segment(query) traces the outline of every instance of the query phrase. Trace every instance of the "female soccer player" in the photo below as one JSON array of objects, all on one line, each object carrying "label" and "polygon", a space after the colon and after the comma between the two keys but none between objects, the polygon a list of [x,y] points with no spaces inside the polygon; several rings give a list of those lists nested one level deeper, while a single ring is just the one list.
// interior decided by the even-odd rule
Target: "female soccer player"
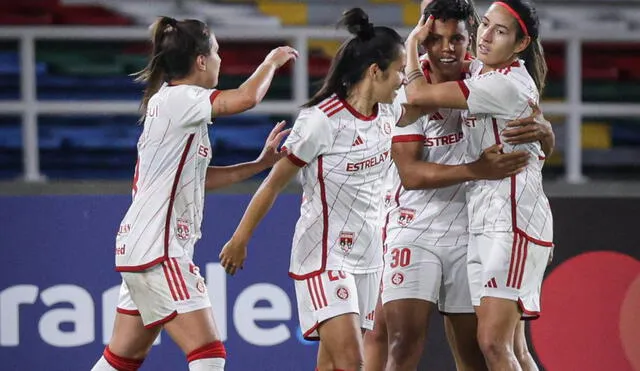
[{"label": "female soccer player", "polygon": [[289,60],[296,58],[298,52],[285,46],[273,50],[250,78],[237,89],[222,91],[213,89],[217,85],[220,63],[217,41],[206,25],[198,20],[178,20],[163,16],[152,25],[152,52],[148,66],[139,74],[139,79],[147,83],[142,105],[144,116],[144,128],[138,143],[138,156],[133,185],[133,201],[120,226],[116,240],[116,270],[121,272],[123,280],[112,338],[92,371],[133,371],[139,368],[160,331],[163,327],[186,355],[190,371],[223,370],[225,363],[225,348],[221,342],[212,316],[211,305],[204,282],[192,260],[194,245],[201,235],[200,229],[203,213],[205,190],[225,186],[245,179],[269,167],[284,155],[278,152],[279,141],[288,133],[282,130],[284,123],[278,124],[269,137],[263,153],[258,161],[227,167],[207,167],[212,156],[207,127],[213,117],[232,114],[248,110],[262,100],[277,69]]},{"label": "female soccer player", "polygon": [[472,183],[467,195],[470,218],[470,233],[468,253],[468,271],[471,295],[478,317],[478,341],[490,370],[521,370],[513,351],[514,335],[521,316],[536,317],[539,313],[539,301],[540,289],[552,242],[552,217],[548,201],[543,191],[541,171],[545,155],[539,143],[510,144],[502,137],[508,121],[527,116],[531,111],[529,101],[537,102],[544,83],[546,67],[538,37],[539,23],[534,7],[526,0],[507,0],[493,3],[479,25],[477,47],[479,60],[471,64],[471,77],[463,81],[429,85],[419,67],[417,46],[428,37],[433,26],[433,18],[422,19],[407,40],[408,66],[407,98],[410,104],[456,109],[467,109],[463,131],[467,141],[467,158],[472,160],[478,157],[482,150],[496,144],[502,145],[505,152],[524,150],[530,154],[530,162],[522,173],[497,181],[476,181]]},{"label": "female soccer player", "polygon": [[246,247],[255,228],[268,211],[278,194],[288,182],[300,173],[304,194],[293,242],[289,275],[294,279],[301,327],[305,338],[320,340],[317,367],[321,370],[359,370],[362,362],[362,347],[361,328],[370,329],[373,323],[373,313],[377,299],[382,266],[381,231],[378,219],[384,174],[390,163],[391,129],[401,119],[402,107],[391,105],[404,79],[405,52],[401,37],[391,28],[372,25],[363,9],[355,8],[345,13],[341,21],[353,36],[342,45],[334,59],[320,91],[303,107],[285,144],[289,154],[287,160],[279,161],[254,196],[235,232],[220,254],[221,263],[231,275],[242,267],[246,254]]}]

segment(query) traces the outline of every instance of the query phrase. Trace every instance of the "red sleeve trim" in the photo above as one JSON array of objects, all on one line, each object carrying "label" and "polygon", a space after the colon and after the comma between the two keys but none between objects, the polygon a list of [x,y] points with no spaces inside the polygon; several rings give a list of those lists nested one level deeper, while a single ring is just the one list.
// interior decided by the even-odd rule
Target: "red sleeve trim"
[{"label": "red sleeve trim", "polygon": [[465,82],[463,81],[457,81],[458,84],[466,100],[469,96],[469,90]]},{"label": "red sleeve trim", "polygon": [[291,152],[287,157],[293,164],[299,167],[304,167],[308,164],[293,154]]},{"label": "red sleeve trim", "polygon": [[392,139],[392,143],[413,142],[422,142],[427,138],[423,135],[415,134],[410,134],[406,135],[398,135],[393,137]]},{"label": "red sleeve trim", "polygon": [[213,104],[214,101],[222,91],[220,90],[216,90],[212,92],[209,98],[211,104]]}]

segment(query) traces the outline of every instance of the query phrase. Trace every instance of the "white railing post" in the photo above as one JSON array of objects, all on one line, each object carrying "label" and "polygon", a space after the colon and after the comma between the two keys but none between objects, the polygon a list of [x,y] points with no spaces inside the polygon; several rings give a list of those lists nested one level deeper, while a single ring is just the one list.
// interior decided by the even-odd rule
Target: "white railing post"
[{"label": "white railing post", "polygon": [[582,88],[582,42],[579,38],[573,37],[566,42],[565,76],[566,94],[568,102],[568,110],[566,120],[566,136],[565,157],[564,155],[566,182],[574,184],[586,182],[586,179],[582,173],[582,143],[581,138],[582,116],[582,97],[583,93]]},{"label": "white railing post", "polygon": [[308,83],[309,75],[309,59],[308,36],[306,35],[297,34],[294,40],[294,47],[299,53],[298,60],[295,62],[293,70],[293,98],[295,107],[292,107],[292,114],[296,115],[298,108],[308,100],[309,82]]},{"label": "white railing post", "polygon": [[21,98],[24,109],[22,113],[22,131],[23,153],[23,171],[24,180],[28,182],[37,182],[45,180],[40,172],[39,161],[38,133],[37,120],[36,67],[35,44],[35,40],[33,36],[26,34],[20,38],[20,52],[21,74],[20,78]]}]

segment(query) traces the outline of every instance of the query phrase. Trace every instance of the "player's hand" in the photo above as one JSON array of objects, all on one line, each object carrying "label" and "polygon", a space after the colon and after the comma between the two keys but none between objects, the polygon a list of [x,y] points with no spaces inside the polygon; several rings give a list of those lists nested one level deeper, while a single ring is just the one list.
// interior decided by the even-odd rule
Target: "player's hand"
[{"label": "player's hand", "polygon": [[501,153],[502,145],[494,145],[484,150],[479,160],[471,164],[475,175],[480,179],[496,180],[518,174],[526,168],[530,157],[529,153],[525,151],[518,151],[505,154]]},{"label": "player's hand", "polygon": [[552,126],[550,122],[545,119],[538,105],[534,101],[529,101],[529,105],[532,109],[531,115],[525,118],[508,122],[507,125],[507,129],[502,132],[502,136],[505,138],[505,142],[512,145],[537,142],[542,141],[553,134]]},{"label": "player's hand", "polygon": [[247,251],[246,244],[242,243],[235,242],[233,238],[227,242],[219,255],[220,263],[223,268],[224,268],[226,273],[233,275],[237,272],[238,269],[243,269],[243,265],[247,255]]},{"label": "player's hand", "polygon": [[277,68],[280,68],[290,60],[293,59],[293,60],[297,59],[299,55],[298,51],[290,47],[286,46],[284,46],[273,49],[266,57],[263,63],[272,64]]},{"label": "player's hand", "polygon": [[424,15],[422,15],[418,23],[414,28],[407,38],[407,43],[411,41],[415,43],[422,44],[426,40],[430,33],[433,28],[435,18],[432,15],[425,19]]},{"label": "player's hand", "polygon": [[280,144],[284,138],[286,136],[290,133],[291,129],[282,130],[286,126],[286,121],[279,121],[270,133],[266,140],[265,145],[260,155],[256,161],[266,169],[271,167],[282,158],[288,155],[287,149],[281,149]]}]

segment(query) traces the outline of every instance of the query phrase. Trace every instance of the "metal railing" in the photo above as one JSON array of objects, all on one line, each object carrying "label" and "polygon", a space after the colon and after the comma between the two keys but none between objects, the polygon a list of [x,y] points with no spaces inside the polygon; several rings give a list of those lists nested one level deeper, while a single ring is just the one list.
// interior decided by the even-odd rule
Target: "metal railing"
[{"label": "metal railing", "polygon": [[[77,114],[136,114],[138,110],[138,101],[44,101],[37,98],[35,41],[40,40],[92,40],[115,41],[138,41],[149,39],[148,29],[141,27],[1,27],[0,40],[19,40],[21,71],[20,85],[22,98],[17,101],[0,101],[0,114],[16,114],[22,116],[22,127],[24,178],[28,183],[45,180],[40,172],[38,144],[38,115]],[[615,104],[582,102],[582,43],[587,42],[640,42],[640,31],[626,32],[599,30],[595,28],[589,31],[582,30],[548,31],[543,34],[544,41],[564,42],[566,46],[566,98],[564,103],[544,103],[542,107],[546,115],[566,115],[567,125],[565,150],[566,180],[570,183],[579,183],[584,181],[582,170],[581,125],[584,116],[603,117],[640,116],[640,104],[625,103]],[[293,69],[293,101],[264,101],[250,112],[256,113],[279,114],[296,114],[298,107],[308,99],[308,39],[341,39],[347,36],[346,32],[328,28],[234,29],[227,28],[215,31],[218,39],[223,40],[244,41],[289,41],[301,54]],[[402,28],[401,33],[406,35],[410,30]]]}]

